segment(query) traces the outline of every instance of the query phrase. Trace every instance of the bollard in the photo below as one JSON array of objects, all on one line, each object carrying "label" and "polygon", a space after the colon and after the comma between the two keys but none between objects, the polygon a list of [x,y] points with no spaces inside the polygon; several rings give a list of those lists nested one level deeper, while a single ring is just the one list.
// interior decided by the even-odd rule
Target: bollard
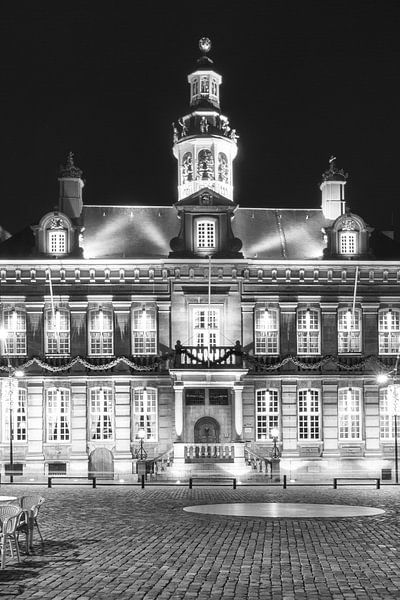
[{"label": "bollard", "polygon": [[48,477],[48,488],[52,488],[52,478],[50,477]]},{"label": "bollard", "polygon": [[377,478],[376,483],[376,489],[380,489],[381,485],[381,481],[380,478]]},{"label": "bollard", "polygon": [[144,489],[145,487],[145,476],[143,473],[141,476],[141,488]]},{"label": "bollard", "polygon": [[97,486],[96,477],[93,477],[92,480],[92,487],[95,489]]},{"label": "bollard", "polygon": [[283,475],[283,489],[287,489],[287,475],[285,475],[287,474]]},{"label": "bollard", "polygon": [[189,489],[192,489],[193,483],[193,482],[192,478],[189,478]]},{"label": "bollard", "polygon": [[337,478],[334,478],[333,481],[333,488],[336,489],[337,489]]},{"label": "bollard", "polygon": [[237,481],[236,478],[233,478],[233,489],[236,489],[237,485]]}]

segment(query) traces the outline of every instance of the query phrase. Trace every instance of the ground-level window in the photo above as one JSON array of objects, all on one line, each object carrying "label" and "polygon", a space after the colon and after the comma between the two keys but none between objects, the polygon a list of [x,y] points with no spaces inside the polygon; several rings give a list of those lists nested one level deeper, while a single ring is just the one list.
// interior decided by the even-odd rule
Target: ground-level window
[{"label": "ground-level window", "polygon": [[149,441],[157,441],[158,420],[157,417],[157,390],[153,388],[146,388],[142,387],[133,389],[133,433],[135,438],[141,428],[145,433],[144,440]]},{"label": "ground-level window", "polygon": [[298,440],[320,440],[320,422],[321,418],[320,413],[320,390],[316,389],[301,389],[298,393]]},{"label": "ground-level window", "polygon": [[47,442],[64,442],[70,440],[70,393],[69,389],[63,388],[48,388],[46,395],[47,437]]},{"label": "ground-level window", "polygon": [[362,404],[361,397],[361,389],[348,387],[349,388],[340,388],[338,391],[338,409],[339,439],[362,439],[361,430]]},{"label": "ground-level window", "polygon": [[[8,378],[2,382],[3,431],[3,441],[10,441],[10,399],[12,410],[12,430],[13,440],[17,442],[27,442],[27,393],[25,389],[18,387],[18,381],[14,379]],[[11,386],[11,396],[10,393],[10,384]]]},{"label": "ground-level window", "polygon": [[279,395],[277,389],[262,389],[256,391],[256,440],[263,440],[272,439],[271,430],[275,429],[279,429]]},{"label": "ground-level window", "polygon": [[113,438],[113,400],[112,389],[108,387],[100,387],[90,389],[90,439],[95,440],[108,440]]},{"label": "ground-level window", "polygon": [[[397,393],[393,393],[392,385],[385,388],[381,388],[379,392],[379,405],[380,427],[380,439],[395,439],[395,425],[396,413],[397,415],[397,424],[400,425],[399,412],[400,414],[400,399]],[[398,427],[398,437],[400,432],[400,427]]]}]

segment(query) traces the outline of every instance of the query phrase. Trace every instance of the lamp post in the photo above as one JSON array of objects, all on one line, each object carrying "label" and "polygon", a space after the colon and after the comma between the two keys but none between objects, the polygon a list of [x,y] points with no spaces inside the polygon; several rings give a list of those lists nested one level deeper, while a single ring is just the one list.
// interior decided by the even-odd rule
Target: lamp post
[{"label": "lamp post", "polygon": [[278,439],[279,435],[279,428],[273,428],[270,430],[270,434],[273,440],[273,446],[271,452],[271,475],[273,481],[280,481],[280,451],[277,444]]},{"label": "lamp post", "polygon": [[137,469],[138,481],[140,481],[142,476],[146,477],[146,462],[147,454],[143,446],[144,439],[146,435],[144,428],[139,428],[137,433],[137,437],[140,441],[140,445],[137,454],[138,458],[137,465]]},{"label": "lamp post", "polygon": [[3,391],[6,387],[5,394],[6,396],[8,391],[9,424],[9,453],[10,483],[13,483],[14,460],[13,453],[13,413],[15,398],[18,394],[18,378],[23,376],[23,371],[14,368],[11,364],[10,358],[7,347],[7,338],[8,332],[4,329],[0,329],[0,340],[3,344],[4,352],[7,358],[8,379],[7,386],[3,386]]}]

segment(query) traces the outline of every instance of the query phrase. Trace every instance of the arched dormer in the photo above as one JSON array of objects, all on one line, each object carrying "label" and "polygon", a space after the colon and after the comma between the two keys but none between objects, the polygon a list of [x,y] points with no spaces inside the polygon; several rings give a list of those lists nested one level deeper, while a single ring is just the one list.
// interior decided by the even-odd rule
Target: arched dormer
[{"label": "arched dormer", "polygon": [[73,225],[71,219],[66,215],[55,210],[43,216],[38,226],[31,227],[35,235],[37,252],[55,258],[72,255],[76,256],[80,253],[79,242],[79,233],[80,227]]},{"label": "arched dormer", "polygon": [[335,220],[331,227],[326,229],[328,244],[325,254],[327,258],[359,259],[368,255],[369,249],[369,231],[363,219],[357,215],[348,212]]}]

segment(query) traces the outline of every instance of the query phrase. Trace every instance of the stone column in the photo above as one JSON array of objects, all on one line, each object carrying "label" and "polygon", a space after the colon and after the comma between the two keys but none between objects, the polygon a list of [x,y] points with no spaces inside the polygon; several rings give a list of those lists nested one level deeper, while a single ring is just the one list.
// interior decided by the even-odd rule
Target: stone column
[{"label": "stone column", "polygon": [[233,388],[234,396],[234,420],[236,439],[238,441],[242,441],[243,423],[243,403],[242,399],[243,389],[244,388],[243,384],[235,383]]},{"label": "stone column", "polygon": [[174,386],[175,404],[175,422],[176,442],[182,442],[183,426],[183,396],[184,384],[181,382],[176,382]]}]

